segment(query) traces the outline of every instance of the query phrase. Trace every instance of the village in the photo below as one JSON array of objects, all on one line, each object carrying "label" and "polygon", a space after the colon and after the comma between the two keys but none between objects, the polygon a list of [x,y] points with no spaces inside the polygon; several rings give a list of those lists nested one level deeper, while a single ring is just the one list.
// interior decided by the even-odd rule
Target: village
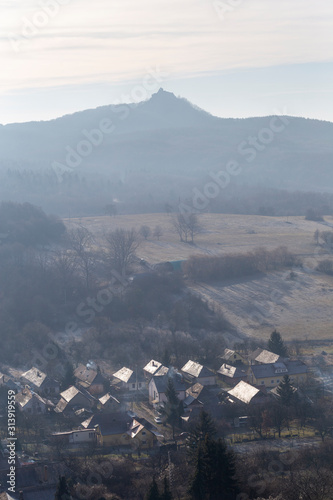
[{"label": "village", "polygon": [[215,371],[190,359],[180,370],[172,366],[165,366],[159,361],[151,360],[143,367],[134,369],[123,367],[112,375],[111,379],[104,375],[95,363],[81,364],[74,370],[75,383],[61,391],[59,381],[53,379],[35,366],[16,379],[4,374],[0,376],[0,386],[17,391],[15,398],[18,410],[24,415],[51,418],[52,413],[69,427],[66,431],[53,433],[46,437],[48,442],[68,444],[92,443],[99,447],[132,447],[136,449],[149,449],[165,443],[169,433],[163,422],[163,407],[167,402],[167,392],[168,382],[172,382],[178,398],[182,403],[183,411],[181,417],[182,429],[186,430],[191,423],[196,420],[202,410],[209,412],[214,419],[226,421],[230,427],[238,426],[248,418],[249,407],[264,403],[277,397],[277,388],[287,374],[294,390],[301,393],[301,387],[305,387],[309,371],[307,365],[299,359],[284,358],[265,349],[259,348],[248,355],[227,348],[221,357],[221,367]]}]

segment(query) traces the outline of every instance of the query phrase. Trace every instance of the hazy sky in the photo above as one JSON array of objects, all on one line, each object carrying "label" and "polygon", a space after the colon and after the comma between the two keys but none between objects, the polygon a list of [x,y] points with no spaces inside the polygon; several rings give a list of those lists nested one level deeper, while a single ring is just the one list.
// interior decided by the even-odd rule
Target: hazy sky
[{"label": "hazy sky", "polygon": [[289,114],[333,121],[333,2],[325,0],[140,0],[0,0],[0,57],[1,61],[0,94],[0,123],[46,119],[83,109],[124,101],[146,99],[160,87],[180,95],[216,115],[227,117],[240,117],[272,114],[278,110]]}]

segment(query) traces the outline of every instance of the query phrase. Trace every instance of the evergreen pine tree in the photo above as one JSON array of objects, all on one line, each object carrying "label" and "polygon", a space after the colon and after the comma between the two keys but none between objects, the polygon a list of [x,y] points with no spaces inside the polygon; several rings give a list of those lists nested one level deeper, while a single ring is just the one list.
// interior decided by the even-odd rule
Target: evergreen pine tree
[{"label": "evergreen pine tree", "polygon": [[203,409],[200,414],[199,420],[197,424],[190,430],[189,435],[187,439],[187,450],[189,457],[194,456],[200,442],[204,442],[207,435],[210,439],[214,439],[216,432],[216,428],[214,423],[210,415]]},{"label": "evergreen pine tree", "polygon": [[172,500],[172,495],[169,486],[168,478],[164,477],[164,489],[162,494],[160,498],[162,499],[160,500]]},{"label": "evergreen pine tree", "polygon": [[287,349],[283,341],[280,333],[276,330],[275,329],[272,333],[268,342],[268,350],[282,357],[287,357],[288,354]]},{"label": "evergreen pine tree", "polygon": [[290,379],[288,375],[284,375],[283,379],[282,380],[278,386],[276,390],[277,394],[278,394],[280,403],[285,406],[288,407],[290,406],[295,397],[295,395],[293,387],[292,387]]},{"label": "evergreen pine tree", "polygon": [[72,495],[71,497],[67,481],[65,477],[66,476],[59,476],[59,479],[55,495],[55,500],[72,500]]},{"label": "evergreen pine tree", "polygon": [[153,478],[153,480],[148,491],[147,495],[145,500],[159,500],[161,499],[156,481],[155,482],[155,478]]},{"label": "evergreen pine tree", "polygon": [[195,463],[195,470],[191,481],[189,487],[188,491],[191,496],[192,500],[205,500],[206,496],[206,471],[205,462],[204,443],[201,442],[196,450]]},{"label": "evergreen pine tree", "polygon": [[177,395],[174,384],[172,378],[169,378],[165,394],[167,399],[163,409],[163,413],[166,418],[166,422],[170,424],[172,428],[173,434],[173,440],[175,436],[175,428],[180,422],[180,418],[183,412],[183,406]]}]

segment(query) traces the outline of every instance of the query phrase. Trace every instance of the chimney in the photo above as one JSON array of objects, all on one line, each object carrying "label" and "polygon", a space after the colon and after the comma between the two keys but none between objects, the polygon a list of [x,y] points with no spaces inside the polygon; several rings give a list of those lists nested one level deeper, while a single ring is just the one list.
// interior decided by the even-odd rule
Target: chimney
[{"label": "chimney", "polygon": [[19,500],[24,500],[23,491],[20,491],[19,494]]},{"label": "chimney", "polygon": [[48,466],[46,465],[44,465],[44,482],[48,482]]}]

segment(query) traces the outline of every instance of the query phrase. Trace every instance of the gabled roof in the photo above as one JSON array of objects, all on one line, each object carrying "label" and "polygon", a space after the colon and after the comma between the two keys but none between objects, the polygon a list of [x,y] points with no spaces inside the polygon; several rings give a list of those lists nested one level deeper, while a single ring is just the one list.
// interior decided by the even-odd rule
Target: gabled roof
[{"label": "gabled roof", "polygon": [[51,402],[41,397],[37,394],[29,389],[25,388],[15,396],[15,400],[18,405],[22,408],[23,408],[33,399],[37,400],[40,403],[46,406],[48,406],[46,405],[55,406]]},{"label": "gabled roof", "polygon": [[169,378],[171,378],[174,384],[174,387],[176,391],[185,391],[185,386],[183,382],[180,374],[166,374],[168,375],[154,376],[152,379],[151,383],[154,382],[158,393],[165,393],[167,388]]},{"label": "gabled roof", "polygon": [[264,364],[275,363],[281,360],[282,358],[278,355],[267,350],[260,348],[256,349],[251,355],[251,359],[256,362]]},{"label": "gabled roof", "polygon": [[163,365],[155,372],[154,376],[162,376],[168,374],[169,370],[169,368]]},{"label": "gabled roof", "polygon": [[246,377],[246,371],[242,369],[239,367],[232,366],[225,363],[224,363],[217,372],[218,373],[222,375],[231,379]]},{"label": "gabled roof", "polygon": [[149,363],[147,363],[143,369],[146,372],[152,375],[154,375],[157,370],[162,366],[162,363],[159,362],[152,359]]},{"label": "gabled roof", "polygon": [[113,402],[117,404],[121,404],[120,403],[115,397],[108,393],[106,394],[100,398],[99,397],[99,402],[103,405],[104,405],[109,402]]},{"label": "gabled roof", "polygon": [[80,394],[90,401],[96,400],[95,399],[95,398],[83,388],[78,389],[77,387],[73,386],[71,386],[66,390],[61,393],[60,394],[61,398],[64,400],[68,403],[68,402],[72,401],[73,398],[79,394]]},{"label": "gabled roof", "polygon": [[298,360],[290,360],[282,363],[255,365],[251,365],[251,370],[256,379],[261,378],[272,377],[276,377],[277,374],[281,376],[286,375],[290,376],[300,374],[306,374],[308,370],[306,365],[302,362]]},{"label": "gabled roof", "polygon": [[98,424],[100,431],[101,435],[114,435],[123,433],[127,433],[130,423],[132,419],[126,413],[122,413],[118,413],[106,414],[102,413],[96,414],[92,417],[81,424],[82,428],[95,428]]},{"label": "gabled roof", "polygon": [[127,383],[131,382],[131,380],[134,374],[133,370],[130,369],[126,367],[123,367],[115,373],[112,376],[120,380],[125,383]]},{"label": "gabled roof", "polygon": [[223,354],[219,357],[227,361],[232,358],[235,354],[239,354],[234,350],[233,350],[226,348],[223,353]]},{"label": "gabled roof", "polygon": [[21,378],[23,378],[32,384],[39,388],[47,378],[47,375],[37,368],[36,367],[32,367],[31,369],[26,372],[22,374]]},{"label": "gabled roof", "polygon": [[214,373],[210,370],[204,366],[198,363],[191,360],[189,360],[181,369],[182,372],[189,375],[194,378],[215,376],[214,375]]},{"label": "gabled roof", "polygon": [[234,388],[228,391],[227,391],[229,395],[233,397],[246,404],[249,404],[254,397],[260,392],[260,390],[244,381],[240,381]]},{"label": "gabled roof", "polygon": [[80,364],[76,369],[74,372],[74,376],[82,383],[85,385],[83,386],[89,387],[92,383],[97,384],[102,383],[104,382],[104,378],[101,373],[97,370],[90,368],[89,367],[82,364]]}]

